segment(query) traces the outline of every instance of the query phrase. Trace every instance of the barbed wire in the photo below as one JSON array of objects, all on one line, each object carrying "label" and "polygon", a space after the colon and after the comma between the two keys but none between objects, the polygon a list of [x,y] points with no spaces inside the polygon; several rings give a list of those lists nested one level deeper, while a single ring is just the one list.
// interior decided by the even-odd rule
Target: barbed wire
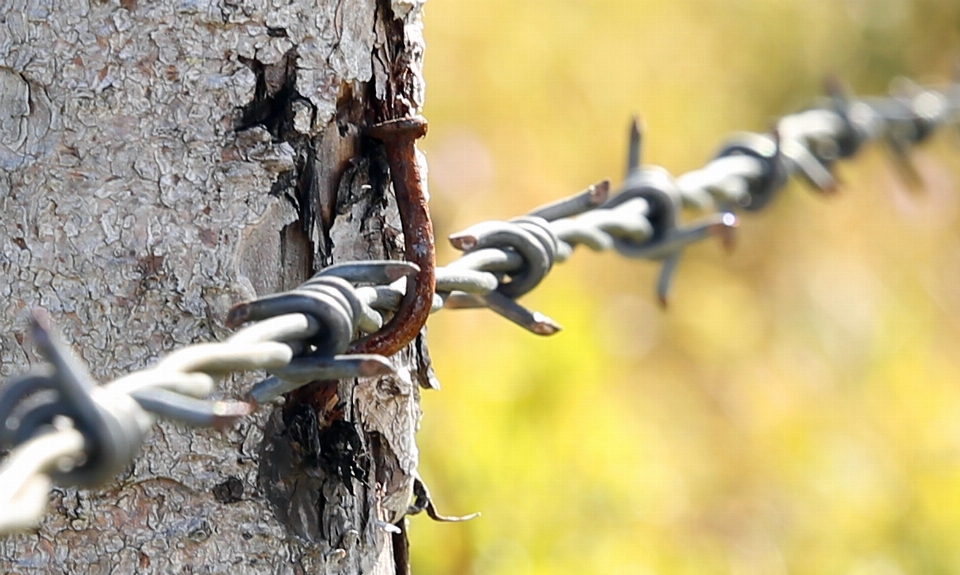
[{"label": "barbed wire", "polygon": [[[226,321],[228,328],[248,324],[221,343],[199,343],[176,350],[151,367],[98,386],[68,347],[60,342],[46,312],[34,311],[30,328],[37,350],[48,363],[0,388],[0,448],[10,450],[0,469],[0,534],[30,528],[41,519],[52,485],[90,487],[106,484],[132,462],[159,416],[198,426],[222,428],[254,412],[258,407],[313,381],[382,376],[397,373],[390,360],[380,355],[345,353],[353,342],[380,329],[400,303],[419,267],[400,261],[356,261],[329,266],[293,290],[240,303],[231,310]],[[738,210],[759,211],[769,204],[792,176],[799,176],[821,191],[830,192],[837,186],[830,169],[836,161],[854,156],[868,140],[885,140],[908,183],[920,182],[909,158],[910,148],[926,139],[939,127],[960,122],[960,85],[923,88],[903,80],[890,97],[853,99],[835,82],[828,82],[828,96],[809,109],[780,118],[769,133],[743,133],[733,136],[703,168],[673,178],[664,168],[641,165],[642,135],[638,120],[631,126],[626,179],[614,195],[607,180],[513,220],[482,222],[449,237],[454,247],[464,252],[456,261],[437,269],[432,309],[487,308],[537,335],[552,335],[561,329],[550,317],[524,307],[516,300],[538,286],[555,264],[567,260],[579,245],[595,251],[614,250],[626,257],[663,262],[656,290],[661,303],[666,303],[672,278],[685,247],[712,236],[730,246]],[[260,369],[270,374],[239,400],[208,400],[219,376]],[[687,224],[681,216],[683,206],[712,212]]]}]

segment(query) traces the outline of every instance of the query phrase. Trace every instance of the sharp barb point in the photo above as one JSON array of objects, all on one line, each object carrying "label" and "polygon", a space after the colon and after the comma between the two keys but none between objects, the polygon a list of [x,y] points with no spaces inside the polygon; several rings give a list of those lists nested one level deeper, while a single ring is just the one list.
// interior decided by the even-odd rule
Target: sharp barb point
[{"label": "sharp barb point", "polygon": [[457,249],[463,251],[468,251],[475,247],[478,241],[477,237],[471,234],[451,234],[448,238],[452,246]]},{"label": "sharp barb point", "polygon": [[591,200],[594,205],[601,205],[608,199],[610,191],[610,183],[609,179],[606,179],[592,186],[591,193]]},{"label": "sharp barb point", "polygon": [[628,175],[639,169],[641,165],[642,154],[643,124],[641,117],[636,114],[632,119],[630,127],[627,172]]}]

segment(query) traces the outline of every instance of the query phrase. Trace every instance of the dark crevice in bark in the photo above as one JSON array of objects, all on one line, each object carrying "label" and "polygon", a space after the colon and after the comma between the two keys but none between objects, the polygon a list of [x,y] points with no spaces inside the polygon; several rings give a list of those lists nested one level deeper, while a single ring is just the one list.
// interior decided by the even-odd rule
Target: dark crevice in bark
[{"label": "dark crevice in bark", "polygon": [[268,129],[277,141],[286,141],[293,131],[293,110],[291,104],[298,99],[310,103],[296,92],[296,62],[297,56],[296,47],[287,52],[279,63],[268,65],[254,59],[240,58],[240,61],[252,70],[256,78],[256,86],[253,100],[242,109],[235,128],[239,131],[261,125]]},{"label": "dark crevice in bark", "polygon": [[269,193],[274,196],[280,197],[286,195],[287,199],[295,206],[299,208],[299,202],[296,196],[290,195],[290,191],[295,189],[297,181],[297,175],[295,170],[289,170],[280,173],[272,185]]},{"label": "dark crevice in bark", "polygon": [[427,389],[440,390],[440,382],[432,365],[426,338],[427,328],[425,326],[416,340],[415,345],[417,369],[414,375],[421,388]]},{"label": "dark crevice in bark", "polygon": [[377,0],[378,21],[383,23],[386,40],[372,55],[373,59],[380,61],[388,75],[390,81],[386,82],[386,93],[383,100],[379,100],[372,91],[368,95],[368,120],[371,124],[408,115],[412,112],[408,104],[412,100],[408,97],[412,92],[409,61],[407,55],[403,21],[396,18],[391,6],[391,0]]},{"label": "dark crevice in bark", "polygon": [[[358,155],[344,173],[343,180],[346,185],[341,185],[336,204],[336,214],[346,214],[352,211],[357,204],[365,205],[360,232],[363,237],[375,236],[387,257],[402,257],[403,249],[403,238],[400,230],[384,225],[383,213],[388,203],[388,194],[392,194],[392,182],[384,146],[381,142],[371,137],[361,136]],[[371,82],[364,86],[366,106],[365,113],[367,125],[381,121],[373,118],[380,113],[371,111],[378,106],[383,107],[374,97],[375,90]],[[356,185],[358,179],[362,179],[364,185]]]},{"label": "dark crevice in bark", "polygon": [[360,572],[370,566],[364,562],[371,560],[370,546],[375,546],[368,523],[373,509],[372,498],[375,491],[368,478],[374,475],[378,465],[373,461],[374,454],[367,443],[369,436],[364,433],[351,407],[353,382],[316,382],[308,387],[313,390],[312,402],[298,401],[292,396],[283,407],[275,410],[264,429],[264,438],[260,450],[259,483],[276,516],[296,537],[319,544],[323,553],[347,553],[341,566],[354,566],[346,572]]},{"label": "dark crevice in bark", "polygon": [[[375,544],[365,525],[371,512],[373,490],[366,480],[373,467],[361,426],[344,412],[352,399],[352,391],[338,391],[337,382],[317,382],[288,397],[283,408],[275,410],[265,428],[260,450],[259,483],[277,518],[298,538],[318,544],[323,553],[347,552],[341,566],[353,565],[360,572],[360,564],[372,560],[367,547]],[[312,130],[307,134],[296,131],[295,116],[307,101],[296,92],[296,50],[291,50],[279,64],[270,67],[254,60],[245,62],[257,77],[254,100],[242,110],[236,126],[239,131],[263,125],[275,143],[287,142],[295,150],[294,169],[278,175],[270,192],[293,203],[300,219],[281,230],[282,289],[292,289],[314,272],[314,263],[329,263],[330,247],[329,230],[336,215],[338,153],[354,138],[364,107],[350,88],[345,90],[334,134]],[[352,189],[362,189],[358,181],[351,181]]]},{"label": "dark crevice in bark", "polygon": [[394,561],[397,575],[411,575],[410,562],[410,552],[406,518],[402,518],[395,526],[401,531],[392,534],[392,542]]},{"label": "dark crevice in bark", "polygon": [[[377,214],[382,214],[383,209],[387,204],[386,192],[391,187],[391,181],[385,153],[382,144],[370,138],[364,137],[361,143],[361,154],[365,161],[364,165],[369,186],[367,191],[370,201],[363,219],[367,220]],[[354,196],[338,198],[337,209],[338,213],[345,213],[350,210],[353,204],[362,199]]]},{"label": "dark crevice in bark", "polygon": [[[282,230],[283,289],[291,289],[313,272],[315,265],[331,263],[330,230],[338,216],[359,219],[357,242],[373,255],[380,251],[373,243],[381,243],[385,253],[399,256],[399,238],[383,223],[390,177],[381,143],[359,135],[364,126],[410,114],[414,82],[402,21],[395,19],[388,0],[377,0],[378,26],[383,26],[386,41],[374,49],[375,66],[386,72],[386,96],[375,99],[375,81],[383,82],[383,73],[369,83],[343,83],[333,123],[313,126],[309,134],[299,133],[295,119],[307,101],[296,91],[297,49],[291,50],[279,64],[269,66],[257,61],[245,61],[256,76],[255,98],[238,114],[237,131],[263,125],[275,143],[286,143],[294,148],[294,169],[277,175],[270,192],[295,206],[300,219]],[[347,553],[337,567],[345,572],[366,572],[382,544],[392,544],[398,573],[408,573],[408,546],[403,518],[399,520],[400,534],[387,535],[381,520],[396,521],[407,502],[397,503],[409,490],[409,472],[403,469],[391,443],[371,426],[362,410],[372,409],[354,396],[356,381],[339,382],[315,382],[288,396],[283,407],[275,410],[266,424],[260,450],[259,485],[275,514],[293,536],[315,543],[323,554]],[[419,367],[417,378],[421,386],[431,386],[431,379],[423,369],[426,350],[418,348],[412,356]],[[275,29],[269,35],[282,36],[286,31]]]},{"label": "dark crevice in bark", "polygon": [[315,251],[313,243],[298,222],[294,222],[281,229],[280,259],[284,272],[281,283],[281,290],[289,290],[294,288],[311,276],[314,270]]},{"label": "dark crevice in bark", "polygon": [[321,506],[319,501],[323,479],[314,476],[309,472],[316,467],[309,464],[317,445],[310,439],[317,434],[316,417],[311,418],[312,410],[307,409],[293,416],[283,417],[278,409],[271,416],[264,430],[264,440],[260,445],[258,481],[263,494],[270,503],[277,518],[292,534],[308,541],[318,542],[321,525]]},{"label": "dark crevice in bark", "polygon": [[[253,59],[240,58],[255,74],[256,84],[253,101],[241,109],[236,125],[236,131],[262,126],[268,130],[275,143],[286,142],[294,148],[294,169],[279,173],[269,193],[286,198],[298,211],[300,225],[309,241],[316,244],[316,248],[308,251],[326,254],[330,243],[327,234],[330,222],[317,222],[322,213],[317,207],[318,188],[316,162],[320,136],[301,133],[295,127],[296,105],[309,107],[311,111],[311,125],[316,118],[316,110],[312,103],[297,92],[297,48],[287,52],[278,64],[268,65]],[[276,28],[273,35],[286,36],[286,31],[281,28]],[[313,259],[312,255],[307,270],[312,273]]]},{"label": "dark crevice in bark", "polygon": [[217,485],[212,489],[212,493],[215,499],[220,502],[226,504],[235,503],[241,501],[244,493],[244,483],[237,477],[230,476],[223,482]]},{"label": "dark crevice in bark", "polygon": [[359,430],[359,426],[354,423],[343,420],[332,421],[329,426],[320,430],[319,441],[318,465],[327,475],[339,477],[350,494],[354,496],[353,479],[366,483],[370,457],[364,446]]},{"label": "dark crevice in bark", "polygon": [[340,137],[346,138],[365,124],[367,109],[366,87],[370,82],[362,83],[360,89],[356,90],[352,83],[343,83],[337,102],[336,122]]}]

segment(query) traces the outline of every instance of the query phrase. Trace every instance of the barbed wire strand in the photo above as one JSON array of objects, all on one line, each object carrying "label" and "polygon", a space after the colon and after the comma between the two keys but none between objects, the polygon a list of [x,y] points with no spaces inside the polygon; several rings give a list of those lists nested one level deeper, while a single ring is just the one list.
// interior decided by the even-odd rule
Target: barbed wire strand
[{"label": "barbed wire strand", "polygon": [[[397,372],[389,359],[378,355],[344,353],[354,341],[381,328],[398,306],[418,266],[398,261],[357,261],[328,266],[296,289],[237,304],[225,321],[230,328],[248,324],[221,343],[197,343],[172,352],[152,366],[98,386],[67,346],[59,342],[48,315],[34,310],[31,322],[32,340],[47,363],[0,388],[0,447],[9,451],[0,468],[0,534],[31,528],[41,519],[52,485],[92,487],[108,483],[132,462],[159,416],[198,426],[222,428],[254,412],[260,406],[313,381],[383,376]],[[920,179],[909,158],[909,150],[943,125],[959,123],[960,85],[923,88],[902,80],[891,97],[853,99],[835,82],[828,82],[828,96],[807,110],[781,118],[769,133],[741,133],[730,138],[704,167],[674,178],[663,168],[642,165],[642,131],[636,119],[631,127],[626,179],[612,196],[608,180],[510,221],[485,221],[449,237],[454,247],[465,252],[457,260],[437,269],[432,309],[487,308],[537,335],[552,335],[562,328],[551,319],[516,302],[546,278],[553,266],[568,259],[579,245],[598,252],[612,249],[626,257],[661,261],[662,267],[656,288],[661,304],[667,302],[671,280],[686,246],[713,236],[730,246],[738,210],[763,210],[793,175],[800,177],[822,192],[831,192],[838,186],[830,170],[834,162],[853,156],[868,141],[885,140],[906,182],[916,186]],[[240,400],[208,400],[219,377],[232,373],[260,370],[269,373]],[[689,223],[680,217],[683,207],[712,212]]]}]

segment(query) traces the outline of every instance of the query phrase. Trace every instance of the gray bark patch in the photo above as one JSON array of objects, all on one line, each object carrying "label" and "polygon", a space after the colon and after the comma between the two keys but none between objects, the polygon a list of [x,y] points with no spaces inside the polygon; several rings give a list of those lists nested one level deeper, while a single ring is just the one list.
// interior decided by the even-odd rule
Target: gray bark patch
[{"label": "gray bark patch", "polygon": [[45,92],[41,87],[31,84],[24,75],[9,68],[0,67],[0,169],[12,170],[30,165],[49,152],[57,138],[55,130],[59,125],[55,110]]},{"label": "gray bark patch", "polygon": [[[70,3],[53,10],[43,0],[12,0],[0,21],[0,241],[0,377],[23,373],[36,358],[25,338],[25,310],[42,305],[54,316],[64,336],[100,382],[146,366],[176,348],[229,335],[221,322],[233,302],[295,286],[313,271],[313,258],[375,257],[383,254],[383,189],[365,193],[363,171],[349,181],[353,198],[368,195],[351,207],[349,216],[337,216],[336,197],[342,174],[357,155],[368,84],[385,96],[392,77],[385,74],[381,44],[388,41],[375,0],[263,2],[137,1]],[[369,572],[377,560],[388,566],[391,541],[376,520],[393,512],[381,512],[378,489],[395,490],[352,478],[353,498],[339,473],[294,468],[288,477],[277,471],[258,487],[257,446],[284,448],[264,411],[221,432],[160,423],[144,444],[143,453],[117,481],[93,491],[56,491],[37,533],[15,535],[0,542],[0,573],[161,573],[206,572],[282,573]],[[264,494],[286,481],[299,504],[289,507],[315,545],[293,535]],[[283,112],[283,121],[264,120],[238,132],[238,118],[257,96],[258,84]],[[242,397],[253,377],[237,375],[220,382],[221,397]],[[388,478],[399,461],[414,461],[405,454],[370,468],[368,478]],[[322,241],[338,219],[339,252]],[[419,35],[418,17],[410,15],[402,32]],[[351,415],[365,442],[367,416]],[[261,76],[240,60],[261,62]],[[296,463],[292,453],[271,456]]]}]

